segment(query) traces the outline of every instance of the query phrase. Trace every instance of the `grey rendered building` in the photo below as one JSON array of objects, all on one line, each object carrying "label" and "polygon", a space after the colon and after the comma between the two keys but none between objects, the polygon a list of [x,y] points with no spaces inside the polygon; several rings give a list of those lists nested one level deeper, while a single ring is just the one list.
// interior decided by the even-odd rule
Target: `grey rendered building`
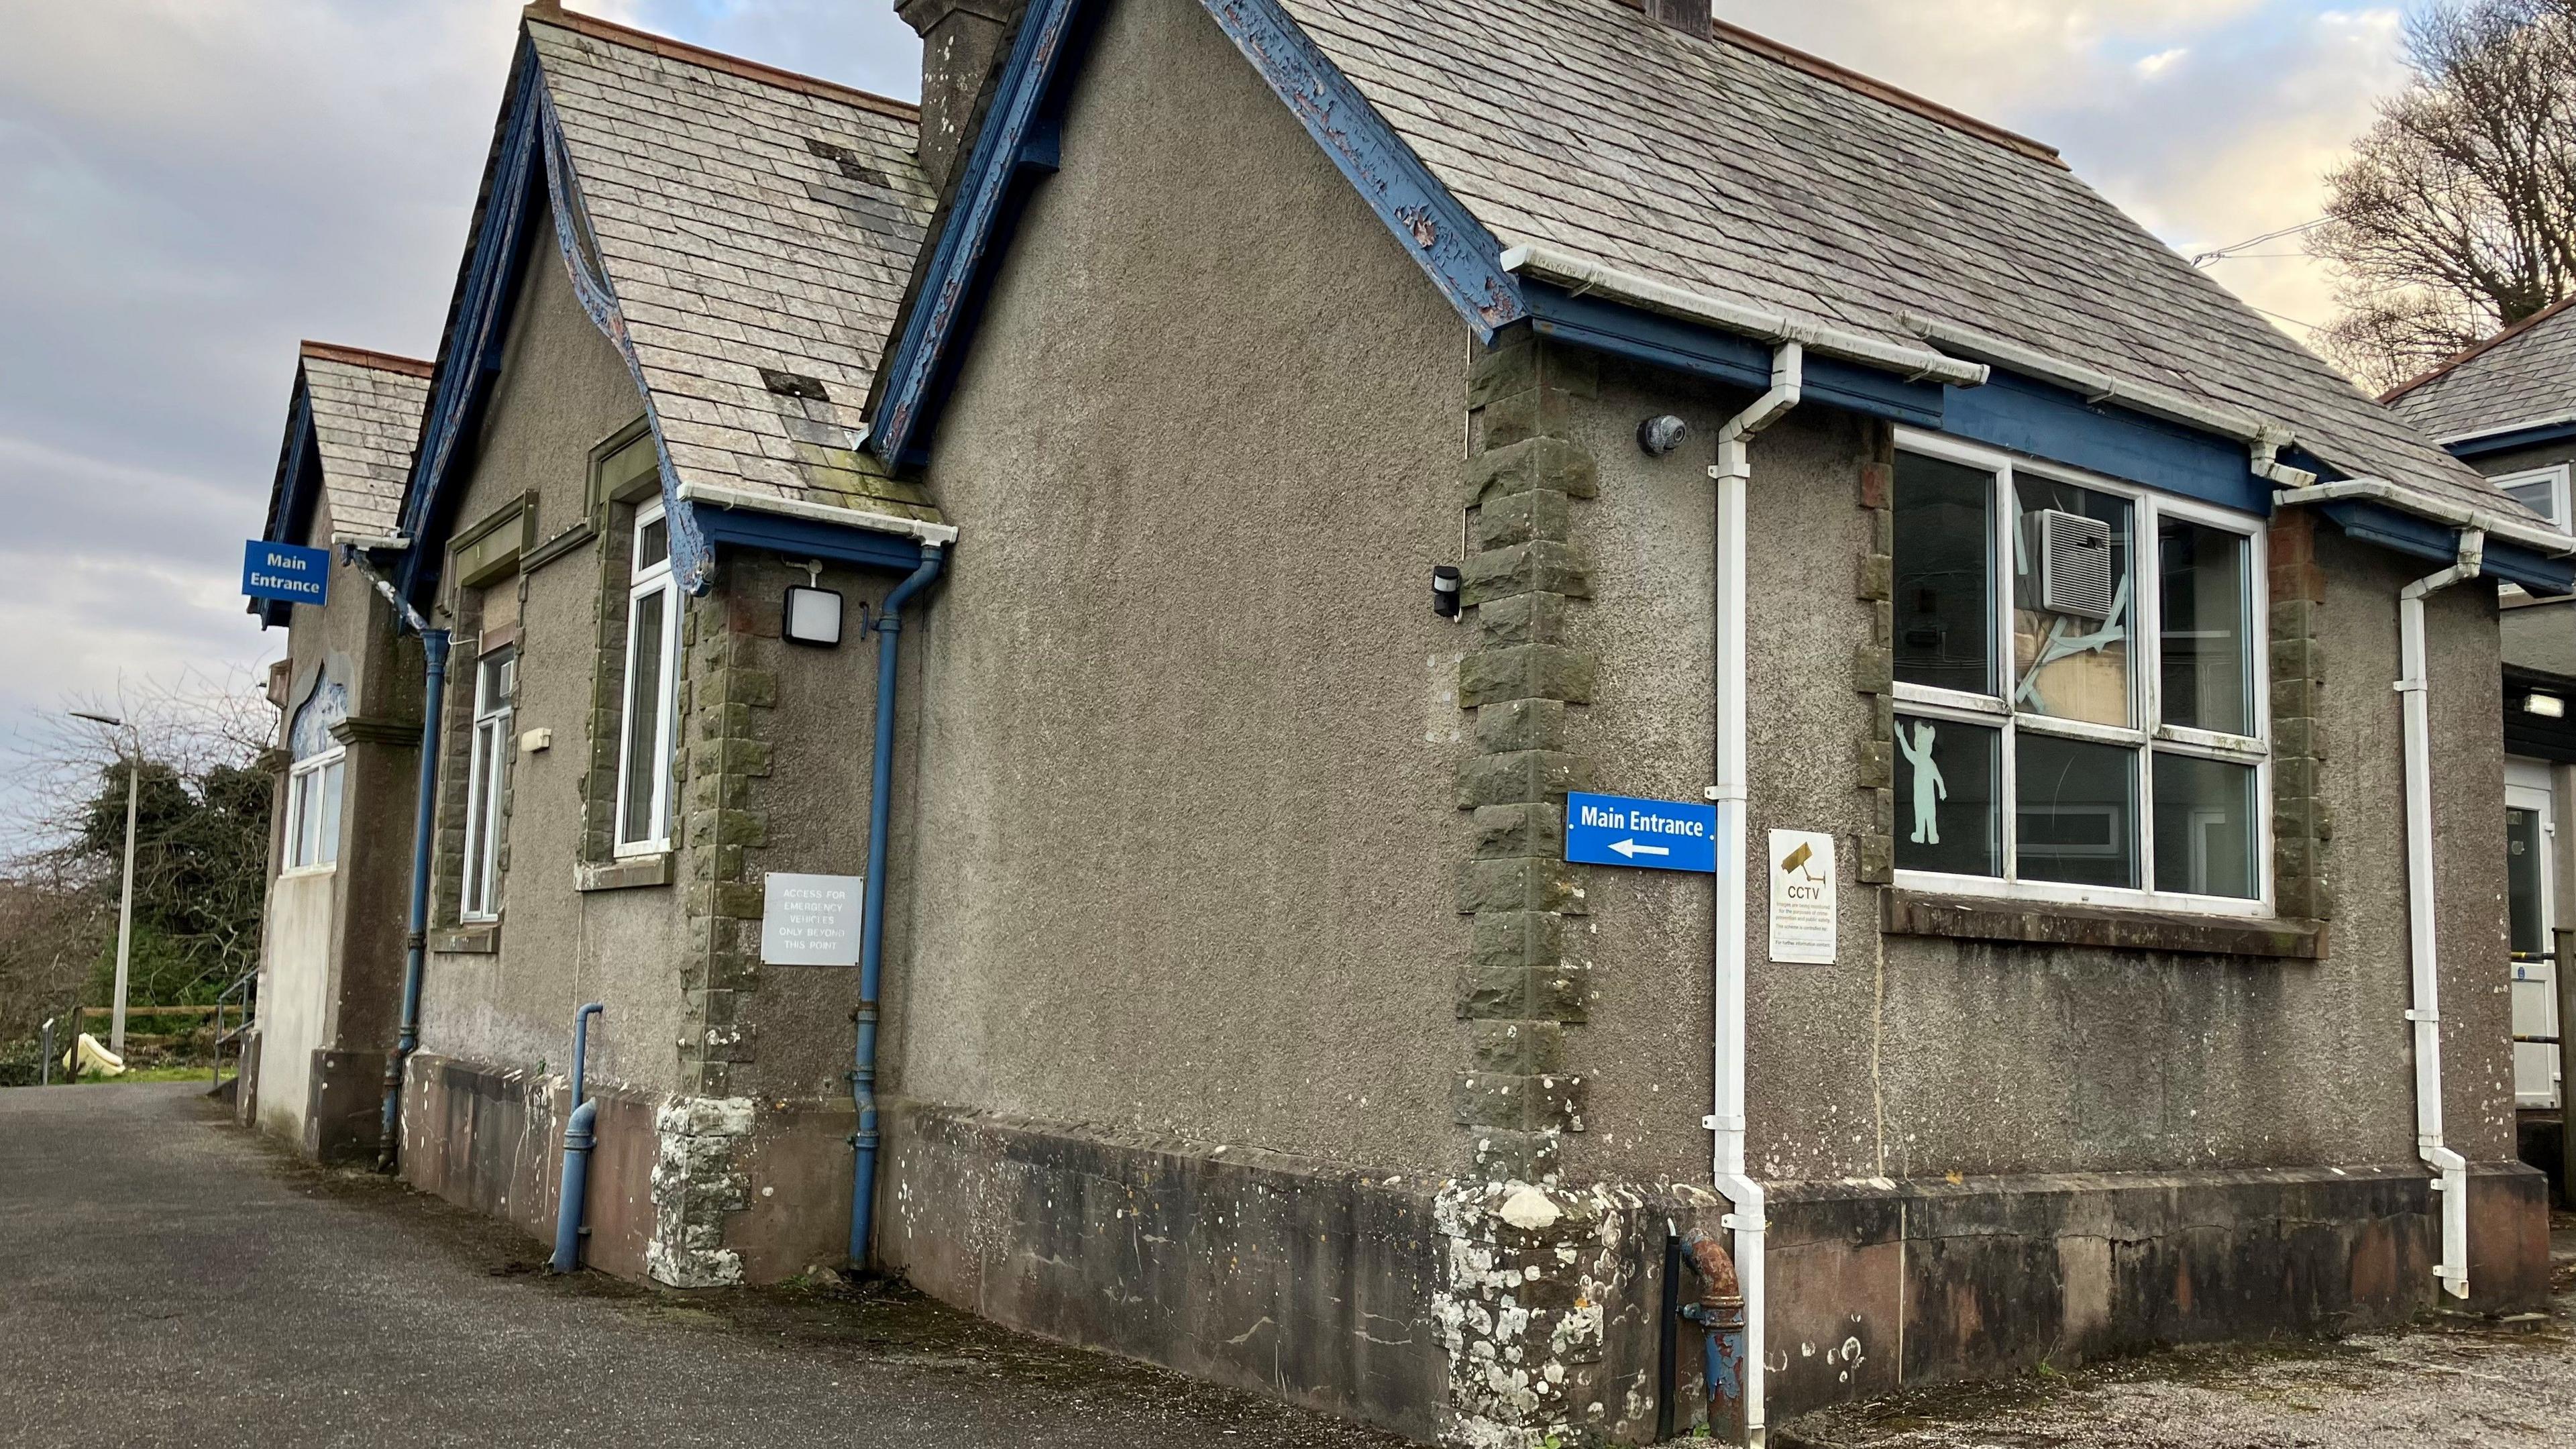
[{"label": "grey rendered building", "polygon": [[[779,1279],[847,1253],[991,1318],[1457,1444],[1650,1440],[1705,1415],[1677,1245],[1696,1227],[1730,1250],[1748,1302],[1747,1432],[1830,1401],[2171,1340],[2386,1322],[2443,1301],[2511,1310],[2546,1291],[2543,1183],[2514,1159],[2504,947],[2496,580],[2564,593],[2576,542],[2371,403],[2085,188],[2048,149],[1719,24],[1597,0],[1033,0],[1015,16],[923,0],[926,113],[544,8],[531,9],[393,539],[366,559],[452,650],[399,1161],[411,1181],[537,1228],[550,1223],[572,1013],[601,1002],[588,1262],[682,1286]],[[762,940],[781,877],[865,875],[862,967],[805,967]],[[1582,847],[1583,794],[1679,823]],[[797,646],[793,585],[841,595],[838,646]]]},{"label": "grey rendered building", "polygon": [[[2558,929],[2570,922],[2565,903],[2576,900],[2576,854],[2561,847],[2558,826],[2576,811],[2576,728],[2567,706],[2576,696],[2576,596],[2508,591],[2502,601],[2510,961],[2501,965],[2510,980],[2516,1047],[2514,1084],[2525,1159],[2546,1167],[2565,1189],[2564,1112],[2561,1035]],[[2386,395],[2393,411],[2486,475],[2495,485],[2564,529],[2572,523],[2570,473],[2576,470],[2576,304],[2561,302]]]},{"label": "grey rendered building", "polygon": [[[418,641],[398,638],[390,608],[357,570],[335,564],[324,605],[254,604],[264,624],[290,626],[286,656],[274,669],[270,694],[282,711],[278,748],[270,755],[279,775],[254,1036],[246,1050],[242,1115],[321,1161],[373,1156],[377,1132],[377,1091],[399,991],[402,901],[412,856],[400,823],[411,816],[418,746],[421,657]],[[393,532],[426,394],[429,363],[365,350],[307,341],[302,345],[262,539],[328,549],[342,541],[377,542]]]},{"label": "grey rendered building", "polygon": [[[1732,1248],[1755,1331],[1746,1405],[1757,1426],[1834,1399],[2181,1339],[2389,1321],[2436,1303],[2522,1307],[2544,1291],[2542,1180],[2514,1161],[2502,950],[2495,584],[2564,589],[2568,539],[2362,396],[2088,190],[2046,149],[1720,25],[1665,25],[1612,0],[1033,0],[1006,41],[871,399],[870,450],[925,487],[964,540],[916,638],[887,982],[890,1173],[875,1252],[918,1285],[991,1316],[1460,1443],[1653,1438],[1698,1413],[1664,1297],[1667,1241],[1702,1226]],[[1568,862],[1568,795],[1587,791],[1716,808],[1716,876]],[[1464,585],[1455,622],[1433,605],[1437,569]]]}]

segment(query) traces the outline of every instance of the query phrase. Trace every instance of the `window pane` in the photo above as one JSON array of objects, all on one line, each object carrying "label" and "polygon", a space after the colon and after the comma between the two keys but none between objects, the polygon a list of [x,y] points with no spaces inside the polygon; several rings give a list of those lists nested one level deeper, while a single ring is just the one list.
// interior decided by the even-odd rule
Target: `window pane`
[{"label": "window pane", "polygon": [[2248,646],[2250,541],[2244,536],[2187,522],[2165,520],[2158,529],[2161,585],[2161,713],[2166,723],[2241,735],[2253,733],[2250,650]]},{"label": "window pane", "polygon": [[1990,590],[1994,477],[1986,471],[1901,453],[1896,464],[1893,516],[1894,548],[1895,677],[1900,681],[1981,694],[1995,693],[1992,664],[1993,610]]},{"label": "window pane", "polygon": [[314,863],[319,864],[335,862],[340,831],[345,759],[325,765],[319,773],[320,821]]},{"label": "window pane", "polygon": [[478,716],[506,706],[513,688],[515,649],[507,646],[483,655],[478,668],[476,707]]},{"label": "window pane", "polygon": [[660,755],[661,725],[667,691],[663,679],[666,592],[659,590],[636,597],[631,605],[628,688],[625,693],[626,730],[625,773],[622,785],[620,843],[630,843],[658,839],[662,833],[654,806],[659,777],[668,770]]},{"label": "window pane", "polygon": [[2153,759],[2155,811],[2155,887],[2162,891],[2251,899],[2257,895],[2258,868],[2254,806],[2256,771],[2250,766],[2159,752]]},{"label": "window pane", "polygon": [[1897,866],[1907,869],[1990,876],[2002,874],[1997,782],[2001,730],[1962,723],[1900,716],[1896,721]]},{"label": "window pane", "polygon": [[490,748],[491,726],[487,723],[478,723],[472,735],[468,788],[467,823],[463,849],[462,905],[466,914],[484,914],[485,840],[491,827],[489,807],[489,777],[492,765]]},{"label": "window pane", "polygon": [[2026,731],[2018,732],[2016,792],[2017,874],[2026,879],[2123,887],[2138,885],[2135,791],[2137,752],[2123,747],[2061,739]]},{"label": "window pane", "polygon": [[2507,809],[2507,875],[2509,906],[2510,950],[2517,955],[2541,955],[2550,951],[2543,922],[2539,812],[2526,809]]},{"label": "window pane", "polygon": [[2527,506],[2554,525],[2564,527],[2566,522],[2558,516],[2556,479],[2552,476],[2544,476],[2534,481],[2501,486],[2501,491]]},{"label": "window pane", "polygon": [[2031,476],[2016,477],[2018,514],[2014,531],[2016,707],[2040,714],[2121,726],[2133,725],[2130,683],[2132,509],[2124,499]]},{"label": "window pane", "polygon": [[290,869],[308,863],[305,845],[306,821],[311,812],[309,800],[312,778],[311,772],[298,772],[290,776],[285,837],[286,864]]},{"label": "window pane", "polygon": [[636,528],[634,570],[639,573],[663,564],[668,558],[667,519],[658,515],[638,523]]}]

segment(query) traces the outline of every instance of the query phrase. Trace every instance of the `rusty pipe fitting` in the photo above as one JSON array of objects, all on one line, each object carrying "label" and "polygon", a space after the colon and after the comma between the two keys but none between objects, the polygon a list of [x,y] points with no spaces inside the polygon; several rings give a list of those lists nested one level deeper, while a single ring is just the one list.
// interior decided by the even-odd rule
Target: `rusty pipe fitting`
[{"label": "rusty pipe fitting", "polygon": [[1685,1260],[1701,1283],[1700,1301],[1681,1307],[1681,1316],[1706,1330],[1705,1371],[1710,1429],[1725,1443],[1743,1443],[1745,1306],[1738,1274],[1730,1254],[1716,1238],[1694,1229],[1684,1240]]}]

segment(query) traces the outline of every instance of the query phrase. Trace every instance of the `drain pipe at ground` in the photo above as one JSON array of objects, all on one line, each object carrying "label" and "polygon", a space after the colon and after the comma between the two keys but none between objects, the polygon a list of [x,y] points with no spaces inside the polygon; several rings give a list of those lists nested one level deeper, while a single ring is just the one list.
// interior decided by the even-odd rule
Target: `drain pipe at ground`
[{"label": "drain pipe at ground", "polygon": [[2400,595],[2401,676],[2394,685],[2402,704],[2409,935],[2413,1006],[2405,1015],[2413,1023],[2419,1156],[2437,1175],[2433,1188],[2441,1194],[2441,1258],[2434,1270],[2444,1289],[2455,1298],[2467,1297],[2466,1242],[2466,1159],[2445,1144],[2439,1000],[2439,966],[2434,908],[2435,886],[2424,597],[2454,584],[2480,577],[2486,534],[2471,528],[2460,533],[2455,565],[2406,585]]},{"label": "drain pipe at ground", "polygon": [[851,1269],[862,1272],[868,1267],[878,1146],[875,1076],[885,888],[901,608],[940,574],[943,558],[939,544],[925,542],[920,565],[888,594],[878,614],[879,670],[875,712],[866,871],[863,887],[861,1000],[854,1014],[854,1062],[850,1077],[857,1117],[848,1252]]},{"label": "drain pipe at ground", "polygon": [[569,1273],[579,1265],[585,1213],[589,1159],[595,1143],[596,1102],[585,1095],[587,1033],[591,1018],[604,1012],[604,1004],[592,1001],[577,1009],[569,1097],[571,1106],[563,1139],[558,1218],[554,1249],[549,1266],[554,1273]]},{"label": "drain pipe at ground", "polygon": [[[424,966],[429,875],[434,832],[440,732],[450,632],[428,627],[426,620],[374,566],[354,541],[341,541],[342,561],[361,572],[391,605],[402,625],[422,639],[425,657],[424,711],[417,780],[406,943],[406,961],[398,1043],[387,1059],[384,1075],[377,1171],[390,1172],[396,1164],[401,1095],[405,1062],[417,1047]],[[407,546],[405,540],[389,539],[370,543]]]},{"label": "drain pipe at ground", "polygon": [[1746,902],[1750,884],[1747,833],[1748,556],[1746,495],[1750,476],[1749,440],[1800,402],[1803,374],[1803,347],[1790,341],[1775,349],[1770,389],[1719,429],[1716,465],[1708,471],[1716,486],[1715,609],[1715,782],[1707,792],[1717,816],[1713,967],[1713,1111],[1702,1124],[1713,1132],[1713,1185],[1734,1209],[1721,1220],[1734,1234],[1733,1260],[1743,1298],[1742,1421],[1746,1446],[1764,1445],[1765,1191],[1746,1173]]}]

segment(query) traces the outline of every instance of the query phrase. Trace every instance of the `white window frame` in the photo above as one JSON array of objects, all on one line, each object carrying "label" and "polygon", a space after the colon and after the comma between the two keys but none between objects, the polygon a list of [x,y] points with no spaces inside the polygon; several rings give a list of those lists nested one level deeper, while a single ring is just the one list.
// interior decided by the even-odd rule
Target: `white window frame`
[{"label": "white window frame", "polygon": [[[328,873],[336,869],[339,825],[345,814],[345,747],[335,747],[293,764],[288,775],[286,824],[282,845],[282,875],[297,876]],[[337,811],[321,807],[335,785],[340,789],[341,808]],[[333,827],[327,834],[320,828],[326,822]]]},{"label": "white window frame", "polygon": [[[648,566],[640,562],[646,526],[666,518],[664,505],[658,500],[637,509],[630,532],[630,583],[628,591],[624,669],[620,692],[617,787],[612,803],[614,854],[620,858],[664,853],[670,849],[671,764],[676,728],[676,690],[680,628],[678,588],[670,567],[667,537],[663,558]],[[662,595],[660,698],[652,702],[657,711],[652,769],[652,828],[645,836],[631,839],[626,834],[630,782],[639,763],[633,758],[637,648],[636,617],[645,598]]]},{"label": "white window frame", "polygon": [[[469,772],[459,915],[466,922],[498,921],[501,903],[497,878],[502,794],[511,747],[517,660],[515,644],[478,654],[474,670],[474,708],[469,747]],[[510,683],[496,698],[487,698],[483,689],[491,671],[492,656],[507,651]]]},{"label": "white window frame", "polygon": [[2546,482],[2552,486],[2552,510],[2545,517],[2552,526],[2564,531],[2570,527],[2571,501],[2571,472],[2576,472],[2569,463],[2562,462],[2543,467],[2499,475],[2489,480],[2498,490]]},{"label": "white window frame", "polygon": [[[1897,868],[1896,885],[1921,891],[2094,906],[2138,907],[2212,915],[2267,917],[2274,914],[2272,764],[2269,704],[2268,562],[2262,518],[1938,435],[1900,427],[1895,433],[1898,450],[1991,472],[1989,564],[1990,653],[2000,694],[1989,696],[1896,681],[1893,702],[1903,714],[1999,729],[1998,794],[2003,875],[1991,876]],[[2018,509],[2015,479],[2021,474],[2117,496],[2132,506],[2130,684],[2134,727],[2117,727],[2014,711],[2012,533]],[[2161,723],[2161,583],[2158,523],[2167,518],[2243,535],[2247,539],[2249,684],[2254,735],[2239,736]],[[2136,752],[2133,780],[2140,887],[2116,887],[2017,879],[2017,738],[2022,729],[2043,735],[2121,745]],[[2209,896],[2155,889],[2154,756],[2162,752],[2254,766],[2254,856],[2257,890],[2252,898]]]}]

